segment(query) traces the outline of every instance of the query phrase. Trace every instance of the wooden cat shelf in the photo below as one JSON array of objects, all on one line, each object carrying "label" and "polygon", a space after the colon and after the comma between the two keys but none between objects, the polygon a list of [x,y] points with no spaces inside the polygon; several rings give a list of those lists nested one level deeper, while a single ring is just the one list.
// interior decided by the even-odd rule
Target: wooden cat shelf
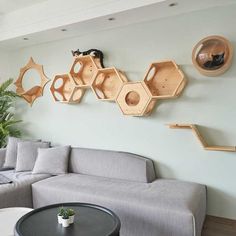
[{"label": "wooden cat shelf", "polygon": [[74,61],[74,62],[71,68],[70,73],[76,84],[82,87],[90,88],[91,85],[93,81],[94,76],[97,74],[97,70],[100,68],[102,68],[99,57],[98,59],[90,55],[84,55],[86,56],[81,55],[79,56],[75,56]]},{"label": "wooden cat shelf", "polygon": [[184,88],[186,84],[186,80],[184,75],[183,73],[179,68],[174,61],[163,61],[159,62],[155,62],[151,64],[146,75],[145,76],[144,81],[151,93],[153,98],[160,99],[174,98],[179,96]]},{"label": "wooden cat shelf", "polygon": [[[45,86],[49,81],[49,80],[46,76],[43,69],[43,66],[35,63],[32,57],[31,57],[29,61],[24,67],[20,69],[20,73],[18,78],[14,84],[15,84],[16,88],[16,93],[22,97],[32,106],[32,105],[37,98],[43,95],[43,91]],[[25,73],[31,69],[34,70],[35,70],[39,73],[40,79],[40,85],[36,85],[34,86],[30,89],[26,91],[25,90],[23,87],[23,81]],[[35,79],[31,77],[30,79],[32,80]]]},{"label": "wooden cat shelf", "polygon": [[51,93],[53,96],[55,101],[57,101],[65,103],[79,103],[81,100],[84,94],[84,89],[79,86],[77,86],[72,78],[67,74],[63,74],[65,75],[56,75],[54,79],[50,88]]},{"label": "wooden cat shelf", "polygon": [[154,107],[156,102],[156,100],[152,98],[152,95],[143,81],[139,81],[141,82],[128,82],[124,84],[116,100],[116,101],[124,115],[141,116],[147,115],[150,114]]},{"label": "wooden cat shelf", "polygon": [[[86,89],[92,89],[97,99],[105,101],[115,101],[119,106],[123,114],[134,116],[142,116],[149,115],[153,110],[158,99],[166,99],[178,97],[183,90],[186,84],[186,80],[184,75],[175,62],[171,60],[167,61],[155,62],[151,64],[143,80],[135,82],[129,82],[125,74],[114,67],[109,68],[105,68],[103,62],[103,54],[100,50],[94,49],[90,49],[90,50],[82,52],[80,50],[72,51],[74,57],[74,61],[69,73],[64,75],[56,75],[50,89],[55,100],[68,103],[79,103]],[[56,87],[58,80],[62,80],[61,85]]]},{"label": "wooden cat shelf", "polygon": [[119,72],[116,68],[112,67],[113,68],[108,68],[98,69],[97,73],[93,79],[92,85],[91,86],[96,96],[99,100],[114,101],[115,101],[121,88],[123,84],[123,83],[128,81],[124,73],[120,71]]},{"label": "wooden cat shelf", "polygon": [[205,150],[217,151],[221,151],[236,152],[236,147],[234,146],[209,146],[200,133],[196,124],[168,124],[169,128],[176,129],[192,129],[193,132],[198,139]]}]

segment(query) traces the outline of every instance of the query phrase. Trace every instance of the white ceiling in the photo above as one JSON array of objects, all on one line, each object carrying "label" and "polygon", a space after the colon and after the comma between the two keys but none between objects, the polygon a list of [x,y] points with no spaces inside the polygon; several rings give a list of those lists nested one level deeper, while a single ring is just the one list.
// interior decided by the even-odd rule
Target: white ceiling
[{"label": "white ceiling", "polygon": [[46,1],[47,0],[0,0],[0,14],[6,14],[13,11],[30,6],[32,6],[32,5]]},{"label": "white ceiling", "polygon": [[[24,47],[65,38],[78,36],[107,29],[115,28],[131,24],[154,20],[165,17],[170,17],[174,15],[184,14],[190,12],[203,10],[209,8],[219,7],[227,5],[236,4],[236,0],[118,0],[43,0],[0,0],[0,12],[1,10],[1,4],[6,3],[5,10],[7,13],[0,18],[0,48],[7,50],[14,50],[18,48]],[[18,5],[18,10],[12,11],[9,10],[10,2],[16,2],[15,9]],[[24,5],[24,8],[20,8],[19,2],[25,2],[28,6]],[[169,3],[179,3],[174,7],[169,7]],[[116,21],[108,21],[108,17],[115,17]],[[60,30],[64,28],[68,29],[65,33]],[[22,40],[27,37],[30,40]]]}]

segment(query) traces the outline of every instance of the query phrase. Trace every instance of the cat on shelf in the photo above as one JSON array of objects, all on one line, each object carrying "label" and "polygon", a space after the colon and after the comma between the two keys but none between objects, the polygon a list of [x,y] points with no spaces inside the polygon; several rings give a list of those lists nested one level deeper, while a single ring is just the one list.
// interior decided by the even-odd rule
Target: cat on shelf
[{"label": "cat on shelf", "polygon": [[225,53],[221,53],[223,54],[211,55],[212,56],[212,60],[210,62],[210,60],[204,63],[203,66],[208,69],[212,70],[217,69],[223,65],[224,63],[224,57]]},{"label": "cat on shelf", "polygon": [[86,51],[81,51],[78,49],[75,51],[71,50],[73,51],[71,51],[73,56],[75,56],[84,55],[82,56],[89,55],[96,57],[94,58],[99,58],[100,60],[100,62],[103,69],[105,67],[103,61],[104,57],[103,52],[97,49],[90,49]]}]

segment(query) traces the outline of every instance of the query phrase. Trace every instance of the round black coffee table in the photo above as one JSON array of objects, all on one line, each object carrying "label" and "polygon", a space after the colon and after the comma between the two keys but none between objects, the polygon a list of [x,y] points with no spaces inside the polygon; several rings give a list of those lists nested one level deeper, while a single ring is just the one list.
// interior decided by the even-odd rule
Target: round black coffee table
[{"label": "round black coffee table", "polygon": [[[59,204],[51,205],[36,209],[28,213],[21,218],[19,220],[16,224],[15,229],[15,236],[119,236],[120,226],[120,221],[118,217],[111,211],[103,207],[96,205],[84,203],[63,203]],[[62,206],[66,208],[73,208],[76,214],[75,217],[75,222],[68,227],[63,229],[62,225],[58,224],[57,219],[58,208]]]}]

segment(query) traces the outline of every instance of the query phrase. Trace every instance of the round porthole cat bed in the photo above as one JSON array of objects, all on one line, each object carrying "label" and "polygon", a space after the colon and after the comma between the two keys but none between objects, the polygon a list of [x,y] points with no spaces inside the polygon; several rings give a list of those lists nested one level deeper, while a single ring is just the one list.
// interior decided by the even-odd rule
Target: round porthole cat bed
[{"label": "round porthole cat bed", "polygon": [[217,36],[213,35],[215,36],[210,36],[200,40],[194,48],[192,54],[192,61],[194,65],[201,74],[208,76],[216,76],[224,73],[230,66],[232,61],[233,53],[233,48],[230,42],[225,38],[221,36]]}]

